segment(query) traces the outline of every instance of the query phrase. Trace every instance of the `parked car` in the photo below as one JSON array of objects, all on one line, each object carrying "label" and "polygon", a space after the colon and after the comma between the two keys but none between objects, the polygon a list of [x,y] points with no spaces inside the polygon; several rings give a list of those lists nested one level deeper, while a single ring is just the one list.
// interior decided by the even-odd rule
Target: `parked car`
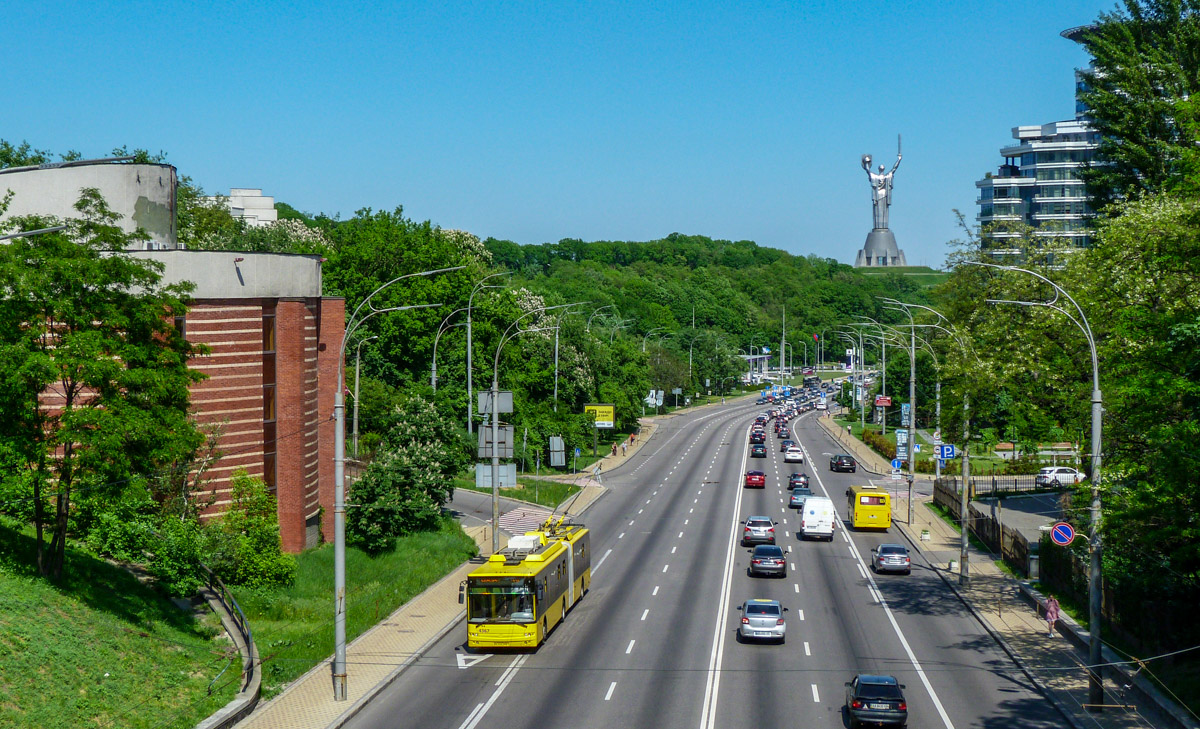
[{"label": "parked car", "polygon": [[792,490],[789,502],[789,507],[802,510],[804,506],[805,500],[813,495],[811,489],[806,486],[804,487],[797,487]]},{"label": "parked car", "polygon": [[788,485],[789,490],[798,487],[808,487],[809,483],[809,478],[806,473],[794,472],[789,476]]},{"label": "parked car", "polygon": [[1084,478],[1083,474],[1071,467],[1047,467],[1040,469],[1035,478],[1035,484],[1038,486],[1049,487],[1054,487],[1062,485],[1071,485],[1080,483]]},{"label": "parked car", "polygon": [[768,575],[773,575],[786,578],[786,561],[784,553],[780,547],[773,545],[758,545],[752,550],[749,571],[749,576]]},{"label": "parked car", "polygon": [[843,454],[831,455],[829,466],[830,471],[839,472],[846,472],[855,473],[857,464],[854,458],[848,455]]},{"label": "parked car", "polygon": [[790,446],[784,453],[784,463],[804,463],[804,456],[802,450],[796,446]]},{"label": "parked car", "polygon": [[765,488],[765,473],[762,471],[756,470],[746,471],[744,483],[744,487],[749,488]]},{"label": "parked car", "polygon": [[845,706],[852,726],[858,726],[862,723],[905,725],[908,717],[906,701],[903,694],[904,685],[899,683],[895,677],[865,674],[859,674],[846,684],[846,697]]},{"label": "parked car", "polygon": [[775,544],[775,522],[766,516],[751,516],[745,521],[742,537],[742,546],[749,546],[753,544]]},{"label": "parked car", "polygon": [[767,455],[765,444],[759,443],[751,446],[751,457],[765,458]]},{"label": "parked car", "polygon": [[905,574],[911,574],[911,560],[907,548],[899,544],[885,543],[873,547],[871,551],[871,561],[873,570],[877,572],[901,572]]},{"label": "parked car", "polygon": [[787,610],[779,601],[764,599],[749,599],[737,608],[742,614],[737,634],[739,641],[749,639],[761,639],[776,640],[781,644],[785,642],[786,626],[784,615]]}]

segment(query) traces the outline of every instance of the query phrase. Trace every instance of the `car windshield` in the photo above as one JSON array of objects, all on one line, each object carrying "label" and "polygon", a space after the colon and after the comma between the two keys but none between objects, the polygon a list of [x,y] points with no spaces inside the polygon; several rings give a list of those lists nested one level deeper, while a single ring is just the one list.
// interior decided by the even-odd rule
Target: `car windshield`
[{"label": "car windshield", "polygon": [[901,691],[898,686],[890,684],[882,684],[860,683],[858,691],[859,698],[876,699],[903,699]]},{"label": "car windshield", "polygon": [[781,548],[776,546],[775,547],[769,546],[761,546],[755,549],[754,556],[759,557],[782,557],[783,553]]},{"label": "car windshield", "polygon": [[779,607],[775,605],[763,604],[747,604],[745,611],[747,615],[766,615],[777,616],[781,613]]}]

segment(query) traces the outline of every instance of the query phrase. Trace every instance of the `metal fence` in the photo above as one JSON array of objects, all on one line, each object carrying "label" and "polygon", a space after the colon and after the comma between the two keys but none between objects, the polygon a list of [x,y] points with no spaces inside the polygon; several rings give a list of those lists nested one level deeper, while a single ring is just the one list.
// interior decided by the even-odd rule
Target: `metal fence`
[{"label": "metal fence", "polygon": [[[1062,491],[1062,486],[1045,486],[1036,484],[1036,475],[1016,475],[974,476],[970,477],[970,498],[1018,493],[1051,492]],[[944,477],[940,480],[946,483],[948,488],[957,493],[960,481],[958,477]]]}]

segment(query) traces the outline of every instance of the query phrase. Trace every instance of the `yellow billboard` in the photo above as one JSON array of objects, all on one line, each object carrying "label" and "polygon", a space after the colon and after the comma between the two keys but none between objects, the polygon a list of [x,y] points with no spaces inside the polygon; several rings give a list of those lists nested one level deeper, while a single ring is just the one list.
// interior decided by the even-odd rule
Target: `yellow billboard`
[{"label": "yellow billboard", "polygon": [[615,406],[612,404],[586,404],[584,407],[584,413],[592,416],[595,422],[596,429],[611,429],[615,427]]}]

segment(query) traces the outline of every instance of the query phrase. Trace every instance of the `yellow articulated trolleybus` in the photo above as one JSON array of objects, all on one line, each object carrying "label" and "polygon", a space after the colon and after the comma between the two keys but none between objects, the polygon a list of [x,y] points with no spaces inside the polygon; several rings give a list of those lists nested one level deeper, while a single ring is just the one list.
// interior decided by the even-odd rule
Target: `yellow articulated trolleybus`
[{"label": "yellow articulated trolleybus", "polygon": [[888,529],[891,523],[891,512],[890,493],[871,485],[852,486],[847,492],[848,498],[848,508],[847,517],[852,528],[859,529],[863,528]]},{"label": "yellow articulated trolleybus", "polygon": [[581,524],[572,523],[564,517],[550,519],[537,530],[510,539],[507,547],[469,574],[464,585],[460,585],[460,601],[467,605],[468,648],[535,648],[541,644],[550,630],[563,620],[567,611],[586,593],[591,581],[589,530]]}]

